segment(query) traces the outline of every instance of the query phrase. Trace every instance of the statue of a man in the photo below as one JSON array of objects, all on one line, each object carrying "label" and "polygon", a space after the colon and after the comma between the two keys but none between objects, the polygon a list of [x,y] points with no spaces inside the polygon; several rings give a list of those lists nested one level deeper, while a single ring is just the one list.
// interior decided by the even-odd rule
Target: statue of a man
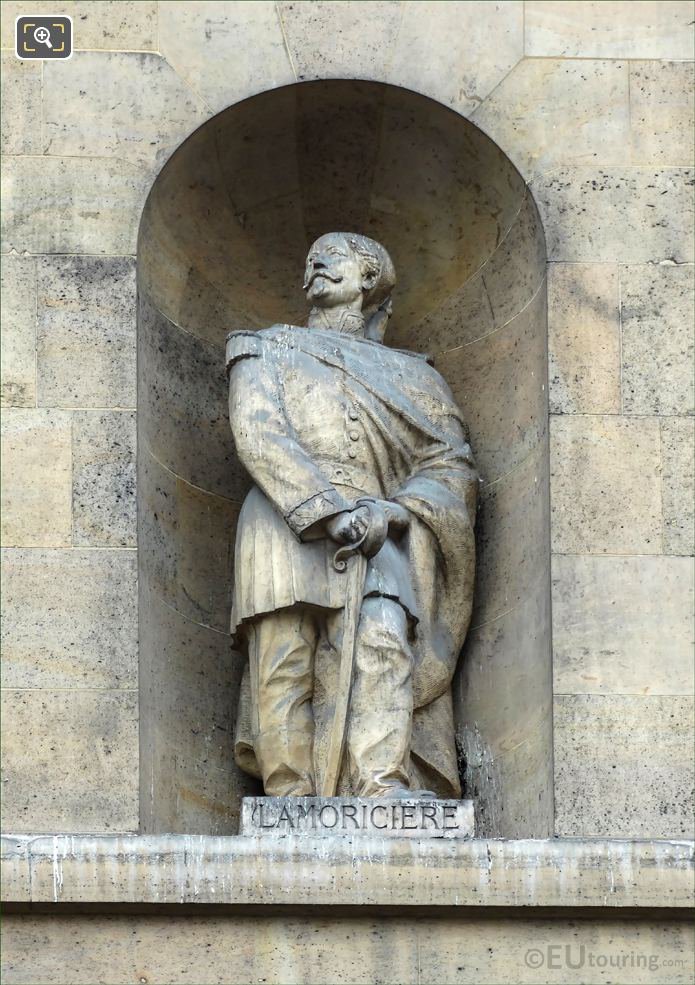
[{"label": "statue of a man", "polygon": [[230,419],[237,455],[255,483],[241,508],[236,539],[232,632],[249,657],[241,691],[235,750],[240,767],[263,780],[266,795],[310,796],[318,792],[375,797],[460,796],[450,684],[470,618],[474,573],[474,523],[478,481],[462,418],[447,385],[424,356],[382,346],[395,276],[390,256],[380,244],[360,234],[332,233],[317,239],[307,257],[304,287],[312,307],[306,327],[279,324],[259,332],[232,332],[227,343]]}]

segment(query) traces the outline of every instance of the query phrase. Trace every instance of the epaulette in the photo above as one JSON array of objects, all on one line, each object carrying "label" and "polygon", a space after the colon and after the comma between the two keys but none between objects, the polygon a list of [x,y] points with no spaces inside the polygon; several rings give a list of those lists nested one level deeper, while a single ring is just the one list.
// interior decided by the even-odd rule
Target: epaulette
[{"label": "epaulette", "polygon": [[241,330],[243,331],[234,331],[227,336],[226,345],[226,371],[228,376],[233,364],[242,358],[256,357],[262,355],[262,340],[255,332]]}]

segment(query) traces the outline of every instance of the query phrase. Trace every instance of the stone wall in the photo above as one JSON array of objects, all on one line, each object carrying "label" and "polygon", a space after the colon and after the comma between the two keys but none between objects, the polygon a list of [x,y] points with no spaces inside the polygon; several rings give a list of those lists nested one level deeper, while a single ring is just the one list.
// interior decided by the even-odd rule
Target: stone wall
[{"label": "stone wall", "polygon": [[[692,619],[692,218],[692,2],[370,2],[347,2],[2,3],[3,123],[3,424],[4,664],[3,669],[4,827],[19,832],[138,830],[138,681],[135,536],[135,238],[147,192],[165,161],[183,140],[213,114],[258,91],[312,78],[363,78],[408,87],[448,105],[485,131],[521,170],[541,211],[548,251],[555,712],[556,830],[559,835],[669,837],[687,834],[691,823]],[[15,15],[38,12],[73,14],[76,52],[69,62],[20,63],[11,51]]]}]

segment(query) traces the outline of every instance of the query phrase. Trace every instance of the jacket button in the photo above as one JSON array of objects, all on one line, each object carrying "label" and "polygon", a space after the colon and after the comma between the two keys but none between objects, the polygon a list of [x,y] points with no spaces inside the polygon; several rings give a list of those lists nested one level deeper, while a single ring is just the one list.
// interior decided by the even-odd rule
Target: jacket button
[{"label": "jacket button", "polygon": [[353,459],[357,457],[357,451],[353,448],[348,449],[348,454],[351,459]]},{"label": "jacket button", "polygon": [[351,409],[348,414],[350,420],[355,421],[359,420],[359,416],[357,411],[353,409]]},{"label": "jacket button", "polygon": [[358,441],[360,436],[359,431],[355,430],[352,430],[349,432],[349,436],[352,441]]}]

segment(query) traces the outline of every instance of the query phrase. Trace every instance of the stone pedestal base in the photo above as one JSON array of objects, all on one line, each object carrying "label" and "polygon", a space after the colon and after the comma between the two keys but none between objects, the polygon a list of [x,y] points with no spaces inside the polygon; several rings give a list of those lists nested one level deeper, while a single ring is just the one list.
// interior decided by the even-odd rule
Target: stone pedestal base
[{"label": "stone pedestal base", "polygon": [[240,835],[245,836],[299,836],[425,838],[464,839],[474,837],[474,816],[473,801],[465,800],[402,799],[293,797],[256,797],[243,799]]}]

